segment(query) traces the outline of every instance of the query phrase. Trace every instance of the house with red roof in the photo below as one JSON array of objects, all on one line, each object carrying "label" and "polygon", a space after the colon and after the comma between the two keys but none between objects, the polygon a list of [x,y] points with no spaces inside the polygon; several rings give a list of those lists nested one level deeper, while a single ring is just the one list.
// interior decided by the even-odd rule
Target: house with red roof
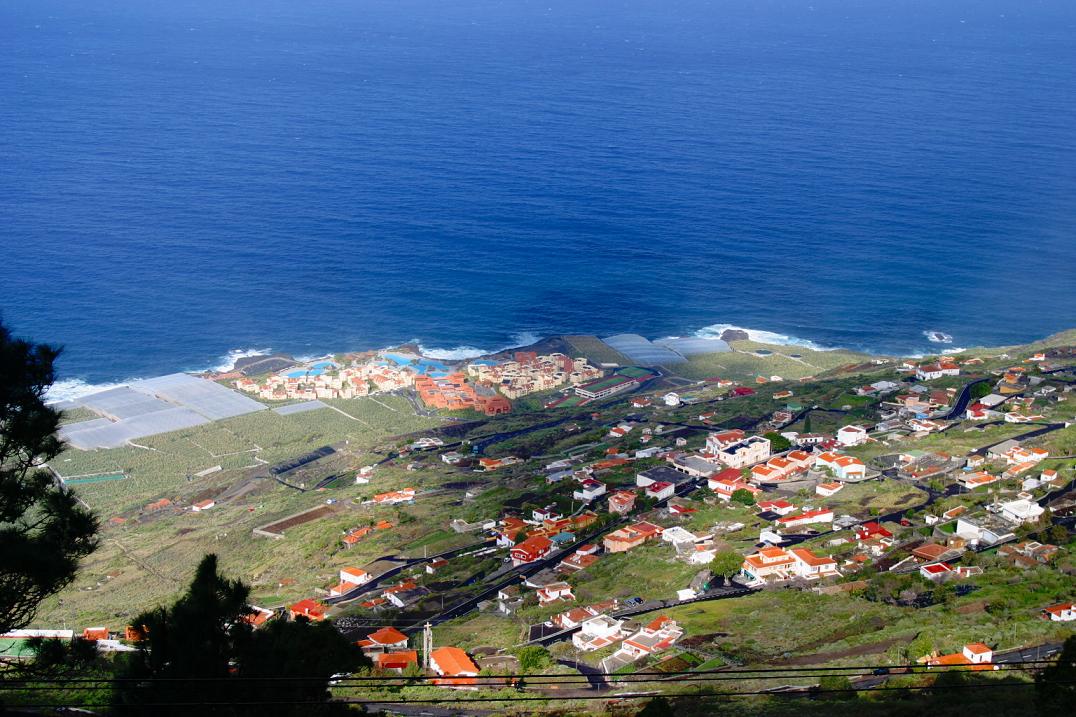
[{"label": "house with red roof", "polygon": [[573,498],[588,503],[600,496],[606,493],[607,488],[605,484],[599,481],[592,479],[587,479],[582,481],[578,489],[573,492]]},{"label": "house with red roof", "polygon": [[429,654],[430,666],[442,679],[435,680],[435,684],[448,687],[465,688],[475,688],[476,682],[475,678],[479,675],[479,669],[470,658],[462,649],[450,646],[433,649]]},{"label": "house with red roof", "polygon": [[659,535],[664,531],[661,527],[647,522],[640,522],[611,532],[603,538],[603,545],[607,553],[625,552]]},{"label": "house with red roof", "polygon": [[342,539],[342,542],[346,550],[357,544],[360,540],[373,531],[373,529],[369,527],[363,527],[351,530],[344,535]]},{"label": "house with red roof", "polygon": [[951,566],[944,562],[939,562],[920,566],[920,574],[925,578],[933,582],[940,582],[948,578],[953,574],[953,570]]},{"label": "house with red roof", "polygon": [[375,495],[372,497],[372,502],[379,505],[389,505],[401,503],[413,503],[417,493],[416,488],[405,488],[398,491],[392,491]]},{"label": "house with red roof", "polygon": [[757,501],[756,506],[761,512],[766,512],[773,513],[779,516],[785,516],[792,512],[796,509],[794,505],[786,500],[782,499]]},{"label": "house with red roof", "polygon": [[408,644],[407,636],[393,627],[382,627],[356,643],[365,652],[383,652],[395,650],[406,649]]},{"label": "house with red roof", "polygon": [[857,541],[861,542],[878,538],[892,538],[893,534],[874,520],[858,526],[855,530],[855,536]]},{"label": "house with red roof", "polygon": [[558,571],[570,573],[583,570],[598,562],[599,557],[592,553],[585,553],[580,550],[578,550],[560,562],[557,566]]},{"label": "house with red roof", "polygon": [[717,455],[724,448],[740,441],[746,438],[746,434],[743,430],[737,429],[722,431],[709,434],[706,441],[706,452],[712,455]]},{"label": "house with red roof", "polygon": [[660,616],[643,627],[639,631],[625,639],[619,651],[623,653],[634,661],[649,655],[659,653],[668,649],[683,636],[684,632],[675,621],[667,616]]},{"label": "house with red roof", "polygon": [[832,523],[834,516],[832,509],[822,508],[808,511],[793,515],[788,515],[778,518],[775,522],[782,528],[786,528],[800,527],[817,523]]},{"label": "house with red roof", "polygon": [[289,606],[289,616],[293,621],[299,617],[304,617],[312,621],[323,621],[326,617],[326,607],[321,603],[312,599],[303,599]]},{"label": "house with red roof", "polygon": [[275,611],[252,605],[248,605],[250,612],[240,616],[240,619],[250,625],[255,629],[262,626],[276,615]]},{"label": "house with red roof", "polygon": [[815,466],[818,468],[831,470],[838,480],[845,481],[862,480],[866,473],[866,465],[859,459],[854,457],[826,451],[816,457]]},{"label": "house with red roof", "polygon": [[815,489],[816,494],[825,497],[831,497],[841,490],[844,486],[844,484],[837,482],[825,482],[817,485]]},{"label": "house with red roof", "polygon": [[671,483],[663,481],[658,481],[650,484],[644,488],[644,492],[647,497],[657,500],[662,500],[670,498],[674,495],[676,486]]},{"label": "house with red roof", "polygon": [[373,665],[383,671],[403,672],[407,668],[412,665],[418,666],[418,660],[417,651],[413,650],[398,650],[396,651],[372,654]]},{"label": "house with red roof", "polygon": [[609,512],[615,513],[621,515],[625,515],[631,512],[634,508],[636,498],[636,494],[632,491],[620,490],[609,495],[608,502]]},{"label": "house with red roof", "polygon": [[538,589],[536,592],[538,600],[540,606],[545,606],[554,602],[575,600],[571,585],[565,582],[555,582]]},{"label": "house with red roof", "polygon": [[545,557],[551,551],[553,544],[549,538],[541,535],[537,535],[528,538],[511,548],[510,555],[514,566],[517,566],[536,561]]},{"label": "house with red roof", "polygon": [[1057,622],[1065,622],[1076,621],[1076,605],[1072,601],[1050,606],[1043,609],[1043,618]]},{"label": "house with red roof", "polygon": [[[734,477],[728,476],[717,480],[711,479],[707,484],[718,498],[725,501],[729,501],[734,493],[739,490],[744,490],[749,492],[753,496],[757,496],[762,492],[761,489],[748,483],[739,477],[739,472],[735,469],[728,469],[737,475]],[[726,475],[729,471],[722,471],[720,475]]]},{"label": "house with red roof", "polygon": [[926,660],[927,667],[957,667],[964,666],[974,670],[995,670],[999,669],[997,665],[992,664],[993,653],[991,648],[982,642],[965,645],[961,653],[956,653],[931,657]]},{"label": "house with red roof", "polygon": [[110,634],[107,627],[90,627],[83,630],[82,639],[89,641],[107,640],[110,639]]},{"label": "house with red roof", "polygon": [[761,548],[757,553],[746,556],[741,567],[741,574],[750,586],[756,586],[795,579],[815,580],[840,575],[837,563],[832,557],[820,556],[805,548],[795,548],[788,550],[778,547]]},{"label": "house with red roof", "polygon": [[368,572],[362,569],[354,567],[345,567],[340,570],[339,574],[339,578],[342,583],[350,583],[354,585],[361,585],[367,583],[372,579],[372,575]]}]

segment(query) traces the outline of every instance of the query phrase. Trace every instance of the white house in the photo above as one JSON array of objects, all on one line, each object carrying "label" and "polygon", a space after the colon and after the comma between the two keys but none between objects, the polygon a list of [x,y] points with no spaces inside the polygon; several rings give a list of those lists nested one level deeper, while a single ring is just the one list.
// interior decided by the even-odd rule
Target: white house
[{"label": "white house", "polygon": [[679,406],[681,403],[681,398],[677,393],[671,392],[664,395],[663,400],[666,406],[673,407]]},{"label": "white house", "polygon": [[571,586],[565,582],[555,582],[537,590],[537,595],[540,606],[544,606],[556,601],[565,600],[575,600]]},{"label": "white house", "polygon": [[573,497],[578,500],[589,502],[606,493],[607,489],[605,484],[593,479],[587,479],[582,482],[579,488],[573,492]]},{"label": "white house", "polygon": [[832,523],[834,516],[833,511],[829,509],[815,509],[798,514],[785,516],[778,518],[776,522],[780,528],[785,529],[804,526],[816,523]]},{"label": "white house", "polygon": [[932,380],[940,378],[944,376],[954,376],[959,375],[960,371],[959,366],[947,361],[942,361],[937,363],[923,365],[916,368],[916,377],[920,380]]},{"label": "white house", "polygon": [[723,447],[716,454],[717,460],[733,468],[740,468],[764,461],[770,457],[771,446],[769,440],[761,436],[753,436]]},{"label": "white house", "polygon": [[1036,521],[1044,513],[1044,508],[1031,500],[1023,499],[1019,499],[1002,503],[997,506],[999,515],[1006,520],[1016,524],[1022,524]]},{"label": "white house", "polygon": [[837,441],[843,445],[849,447],[859,445],[867,441],[868,433],[866,429],[860,426],[854,425],[848,425],[839,429],[836,435]]},{"label": "white house", "polygon": [[359,568],[349,567],[340,569],[339,578],[342,583],[349,583],[355,585],[362,585],[370,581],[373,576],[368,572]]},{"label": "white house", "polygon": [[649,485],[644,489],[645,495],[656,500],[662,500],[670,498],[674,495],[676,486],[671,483],[660,481]]},{"label": "white house", "polygon": [[815,467],[831,470],[838,480],[845,481],[855,481],[865,479],[866,467],[860,458],[830,452],[826,452],[819,455],[815,462]]},{"label": "white house", "polygon": [[670,543],[684,543],[688,542],[693,543],[697,541],[697,536],[684,528],[680,526],[674,526],[666,529],[662,532],[662,541]]},{"label": "white house", "polygon": [[624,621],[613,618],[606,615],[598,615],[583,622],[577,632],[573,635],[572,640],[574,646],[581,651],[593,651],[612,644],[624,636],[622,630]]},{"label": "white house", "polygon": [[1072,602],[1068,602],[1043,608],[1043,617],[1052,621],[1064,621],[1062,622],[1076,621],[1076,605]]},{"label": "white house", "polygon": [[829,497],[840,491],[844,486],[844,484],[837,482],[827,482],[818,484],[815,489],[816,494],[825,497]]}]

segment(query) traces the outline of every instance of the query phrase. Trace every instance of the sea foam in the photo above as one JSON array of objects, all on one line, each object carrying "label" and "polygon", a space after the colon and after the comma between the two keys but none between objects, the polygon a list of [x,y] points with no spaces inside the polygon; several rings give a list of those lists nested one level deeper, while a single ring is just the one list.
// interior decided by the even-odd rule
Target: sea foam
[{"label": "sea foam", "polygon": [[48,388],[45,395],[45,401],[49,404],[76,400],[85,396],[126,385],[130,381],[93,384],[79,378],[58,380]]},{"label": "sea foam", "polygon": [[488,350],[472,346],[461,345],[454,348],[446,348],[426,347],[417,340],[415,341],[422,356],[429,358],[450,361],[466,360],[489,354],[497,353],[529,345],[539,341],[540,337],[530,332],[520,332],[512,336],[514,343],[492,350]]},{"label": "sea foam", "polygon": [[763,330],[747,328],[729,324],[712,324],[696,331],[693,336],[706,339],[719,339],[725,330],[736,330],[746,332],[750,340],[759,343],[778,345],[800,346],[818,351],[827,351],[836,350],[836,347],[827,347],[810,340],[800,338]]}]

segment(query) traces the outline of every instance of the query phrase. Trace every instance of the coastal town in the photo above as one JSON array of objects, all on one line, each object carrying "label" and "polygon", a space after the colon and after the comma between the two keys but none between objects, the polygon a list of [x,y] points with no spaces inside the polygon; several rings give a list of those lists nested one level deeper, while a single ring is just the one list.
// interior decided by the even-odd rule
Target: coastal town
[{"label": "coastal town", "polygon": [[235,379],[235,388],[270,401],[349,399],[413,387],[418,397],[427,408],[449,411],[477,411],[487,416],[500,415],[511,411],[511,401],[530,394],[553,390],[564,385],[585,387],[603,377],[603,370],[590,365],[581,357],[572,358],[560,353],[545,355],[525,351],[516,353],[510,361],[485,361],[468,363],[459,370],[412,353],[388,352],[353,358],[345,366],[326,360],[272,374],[260,382],[248,377]]},{"label": "coastal town", "polygon": [[[614,697],[630,674],[700,673],[779,660],[763,646],[773,630],[788,630],[793,614],[820,612],[800,653],[805,664],[887,663],[904,666],[989,668],[1034,647],[1049,655],[1076,624],[1072,601],[1076,380],[1076,347],[1064,342],[1045,349],[923,359],[862,359],[794,379],[771,369],[789,349],[744,347],[752,356],[752,373],[687,379],[672,368],[608,360],[608,353],[519,350],[508,355],[452,364],[400,350],[298,363],[258,376],[215,375],[216,384],[276,404],[274,422],[290,407],[322,403],[291,415],[375,420],[353,406],[430,420],[430,427],[360,445],[357,436],[237,471],[217,470],[189,479],[220,487],[145,496],[129,507],[114,492],[124,481],[95,483],[57,461],[53,469],[92,503],[98,485],[110,488],[106,528],[128,544],[172,525],[265,554],[299,551],[303,562],[277,568],[270,558],[254,577],[253,627],[277,620],[331,621],[370,657],[377,675],[429,676],[428,689],[482,691],[502,688],[538,654],[541,668],[564,676],[592,675],[588,689]],[[116,619],[75,631],[50,624],[0,638],[14,645],[36,634],[82,635],[103,649],[122,650],[135,626]],[[89,600],[134,576],[131,567],[106,572],[84,590]],[[373,694],[351,684],[340,694]],[[837,623],[864,620],[850,632]],[[268,510],[276,494],[288,499]],[[657,686],[676,692],[675,680]]]}]

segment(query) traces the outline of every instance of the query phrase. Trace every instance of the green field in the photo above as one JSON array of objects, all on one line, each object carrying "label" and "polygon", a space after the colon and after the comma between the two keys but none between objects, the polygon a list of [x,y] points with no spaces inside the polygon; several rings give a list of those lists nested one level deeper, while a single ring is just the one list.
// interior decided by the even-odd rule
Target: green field
[{"label": "green field", "polygon": [[104,474],[65,479],[64,484],[68,486],[77,485],[82,485],[105,482],[125,479],[127,476],[122,473],[111,473],[109,474]]},{"label": "green field", "polygon": [[[844,350],[818,351],[799,346],[771,345],[747,341],[736,341],[729,344],[735,351],[694,356],[687,361],[670,367],[672,371],[687,378],[700,379],[714,376],[741,381],[750,381],[760,376],[767,378],[776,374],[785,379],[798,379],[823,373],[846,365],[863,363],[874,358],[868,355]],[[761,349],[771,351],[772,355],[760,356],[750,353]],[[798,359],[789,357],[793,354],[798,355]]]},{"label": "green field", "polygon": [[631,360],[594,336],[581,335],[561,336],[579,355],[585,356],[590,362],[597,364],[604,363],[613,363],[623,365],[633,364]]},{"label": "green field", "polygon": [[340,410],[326,409],[282,416],[270,411],[262,411],[170,433],[138,439],[137,446],[91,450],[67,449],[49,464],[61,476],[125,474],[130,480],[75,484],[81,498],[104,517],[133,510],[158,497],[173,497],[198,491],[207,480],[188,477],[219,465],[222,471],[213,475],[216,481],[222,475],[235,477],[245,469],[279,462],[320,446],[346,443],[350,450],[368,449],[389,436],[435,427],[440,420],[416,416],[405,398],[397,396],[378,396],[331,403]]}]

